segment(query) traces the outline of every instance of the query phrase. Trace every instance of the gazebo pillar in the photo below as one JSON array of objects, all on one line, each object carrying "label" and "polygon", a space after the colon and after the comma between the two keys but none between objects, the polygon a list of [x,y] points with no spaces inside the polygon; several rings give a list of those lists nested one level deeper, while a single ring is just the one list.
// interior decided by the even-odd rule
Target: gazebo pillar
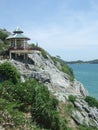
[{"label": "gazebo pillar", "polygon": [[9,57],[11,60],[11,52],[9,52]]},{"label": "gazebo pillar", "polygon": [[17,47],[17,42],[15,38],[15,50]]},{"label": "gazebo pillar", "polygon": [[25,49],[26,48],[25,39],[23,42],[23,48]]}]

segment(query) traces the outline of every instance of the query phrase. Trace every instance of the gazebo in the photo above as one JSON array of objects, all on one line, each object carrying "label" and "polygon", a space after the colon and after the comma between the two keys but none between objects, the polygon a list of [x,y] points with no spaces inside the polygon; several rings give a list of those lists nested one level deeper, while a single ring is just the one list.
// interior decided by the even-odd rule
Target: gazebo
[{"label": "gazebo", "polygon": [[16,55],[17,58],[17,55],[24,54],[24,58],[25,58],[25,54],[32,53],[33,53],[33,49],[30,49],[28,46],[28,40],[30,40],[30,38],[29,38],[24,35],[22,30],[18,27],[12,32],[14,33],[6,38],[6,39],[10,41],[11,45],[9,51],[9,56],[11,60],[12,56],[12,53]]}]

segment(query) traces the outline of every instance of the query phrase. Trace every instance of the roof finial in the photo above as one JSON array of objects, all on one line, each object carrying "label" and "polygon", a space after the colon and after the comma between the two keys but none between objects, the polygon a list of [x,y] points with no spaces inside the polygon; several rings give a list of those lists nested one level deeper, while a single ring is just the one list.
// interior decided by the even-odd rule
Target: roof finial
[{"label": "roof finial", "polygon": [[12,32],[15,33],[23,33],[23,32],[17,25],[17,28]]}]

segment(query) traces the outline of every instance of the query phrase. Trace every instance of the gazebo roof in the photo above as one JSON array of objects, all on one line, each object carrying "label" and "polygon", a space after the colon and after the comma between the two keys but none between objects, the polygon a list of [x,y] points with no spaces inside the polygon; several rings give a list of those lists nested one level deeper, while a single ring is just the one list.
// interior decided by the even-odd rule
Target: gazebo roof
[{"label": "gazebo roof", "polygon": [[13,34],[11,35],[6,38],[7,40],[14,39],[25,39],[29,40],[31,39],[22,34]]},{"label": "gazebo roof", "polygon": [[7,40],[14,39],[25,39],[29,40],[31,39],[22,34],[24,32],[19,28],[17,27],[13,32],[13,34],[12,34],[6,38]]},{"label": "gazebo roof", "polygon": [[15,33],[23,33],[23,31],[18,27],[12,32]]}]

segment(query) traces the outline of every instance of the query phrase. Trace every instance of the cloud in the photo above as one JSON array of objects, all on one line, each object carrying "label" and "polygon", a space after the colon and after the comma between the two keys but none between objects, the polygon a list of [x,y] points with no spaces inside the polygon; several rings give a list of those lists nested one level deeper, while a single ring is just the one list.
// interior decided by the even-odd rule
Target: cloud
[{"label": "cloud", "polygon": [[60,49],[68,47],[73,47],[77,46],[76,47],[92,45],[97,45],[98,42],[97,37],[98,32],[97,30],[98,26],[97,21],[92,21],[92,23],[85,24],[85,20],[84,19],[83,21],[84,17],[82,18],[81,16],[82,21],[82,25],[78,28],[77,26],[74,26],[75,22],[71,24],[69,28],[65,26],[63,27],[59,25],[55,24],[57,25],[52,25],[49,27],[34,27],[29,31],[27,31],[29,36],[31,37],[32,41],[37,42],[43,46],[53,49],[56,48],[56,49]]},{"label": "cloud", "polygon": [[[88,48],[87,50],[88,46],[90,49],[94,47],[93,46],[97,47],[98,41],[97,34],[98,36],[98,4],[97,0],[73,0],[63,0],[59,2],[60,1],[53,0],[56,2],[52,3],[51,4],[50,0],[49,1],[45,3],[43,2],[40,8],[39,4],[36,8],[37,4],[35,4],[34,11],[31,7],[30,9],[31,13],[26,17],[26,23],[25,20],[25,14],[23,18],[22,16],[23,21],[21,24],[24,31],[27,36],[31,38],[31,42],[35,42],[34,43],[38,42],[39,45],[48,50],[52,53],[55,53],[55,55],[57,51],[59,53],[63,56],[65,51],[69,56],[68,51],[69,53],[73,52],[74,54],[71,55],[78,56],[79,51],[82,54],[84,50],[86,55]],[[45,6],[48,5],[50,6]],[[88,55],[89,57],[89,52]],[[35,10],[35,14],[34,12]]]},{"label": "cloud", "polygon": [[[84,8],[83,5],[80,10],[79,7],[77,7],[80,1],[79,1],[77,5],[75,5],[76,4],[76,0],[75,0],[74,6],[73,3],[71,0],[69,1],[72,2],[71,7],[67,1],[66,5],[60,5],[59,10],[54,17],[53,20],[51,19],[46,20],[48,21],[47,23],[39,24],[38,20],[37,23],[31,22],[27,28],[25,32],[27,32],[28,36],[30,36],[32,40],[30,41],[34,42],[38,42],[39,44],[40,45],[46,48],[59,50],[59,49],[63,50],[70,47],[71,48],[75,48],[91,46],[97,46],[98,40],[97,36],[98,32],[98,13],[97,9],[98,3],[97,5],[95,0],[95,2],[92,2],[92,0],[90,0],[85,3],[85,1],[82,2],[82,4],[84,3],[86,4]],[[86,7],[87,5],[87,9]],[[71,8],[72,7],[74,8]],[[76,8],[78,9],[75,9]]]}]

